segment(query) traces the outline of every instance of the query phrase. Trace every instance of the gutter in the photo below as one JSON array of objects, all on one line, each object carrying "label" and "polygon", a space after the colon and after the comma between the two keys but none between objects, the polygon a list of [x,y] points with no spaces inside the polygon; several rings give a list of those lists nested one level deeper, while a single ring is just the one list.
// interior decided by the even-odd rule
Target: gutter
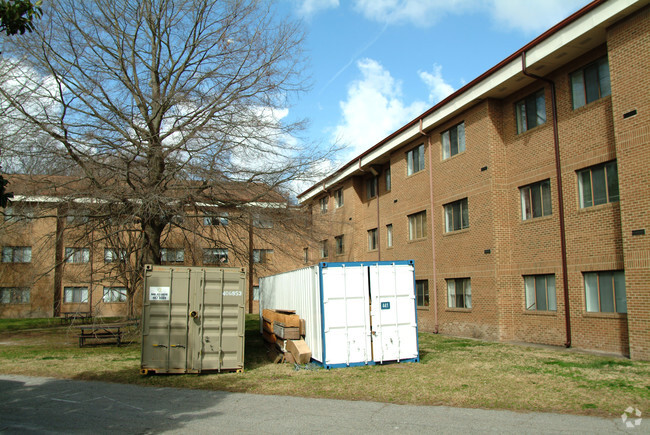
[{"label": "gutter", "polygon": [[438,308],[437,304],[438,298],[437,288],[435,244],[435,228],[433,216],[434,212],[433,181],[433,168],[432,149],[430,135],[423,132],[423,121],[421,117],[419,126],[420,130],[420,134],[427,138],[427,142],[429,158],[429,179],[430,201],[430,206],[431,214],[430,218],[431,226],[431,243],[432,261],[433,283],[434,322],[434,333],[439,333]]},{"label": "gutter", "polygon": [[565,318],[566,338],[565,347],[571,347],[571,327],[570,308],[568,286],[566,238],[566,233],[564,213],[563,188],[561,170],[558,124],[557,103],[556,97],[555,84],[552,80],[526,72],[526,51],[521,52],[522,73],[526,76],[546,82],[550,85],[551,92],[552,116],[554,139],[555,161],[557,183],[559,210],[559,218],[561,247],[562,265],[563,285],[565,305]]}]

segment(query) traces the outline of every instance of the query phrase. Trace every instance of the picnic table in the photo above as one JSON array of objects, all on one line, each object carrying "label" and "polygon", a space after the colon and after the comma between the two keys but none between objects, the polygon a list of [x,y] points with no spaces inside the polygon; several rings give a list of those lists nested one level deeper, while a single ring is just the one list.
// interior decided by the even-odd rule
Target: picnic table
[{"label": "picnic table", "polygon": [[69,311],[71,312],[62,312],[61,315],[62,315],[61,320],[64,321],[71,322],[75,320],[79,320],[82,322],[92,319],[92,314],[93,313],[89,312]]},{"label": "picnic table", "polygon": [[123,323],[101,324],[78,325],[74,327],[80,330],[79,335],[79,347],[83,347],[86,340],[108,340],[110,341],[115,340],[115,345],[120,346],[122,340],[122,336],[126,327],[134,325],[134,322],[125,322]]}]

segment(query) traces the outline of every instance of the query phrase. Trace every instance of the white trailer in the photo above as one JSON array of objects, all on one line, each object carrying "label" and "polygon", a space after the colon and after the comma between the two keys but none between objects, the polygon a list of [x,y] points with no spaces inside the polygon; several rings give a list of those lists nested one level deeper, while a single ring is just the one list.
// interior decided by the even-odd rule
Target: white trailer
[{"label": "white trailer", "polygon": [[305,340],[312,353],[312,359],[327,368],[379,364],[390,362],[419,362],[414,265],[413,260],[399,261],[330,263],[324,262],[314,266],[266,277],[260,279],[260,332],[262,327],[261,317],[264,309],[294,310],[306,323]]}]

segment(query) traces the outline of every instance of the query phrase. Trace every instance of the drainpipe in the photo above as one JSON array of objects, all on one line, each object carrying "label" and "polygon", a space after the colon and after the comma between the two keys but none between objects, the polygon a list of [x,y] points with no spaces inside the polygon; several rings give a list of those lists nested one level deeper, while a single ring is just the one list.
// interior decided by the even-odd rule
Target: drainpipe
[{"label": "drainpipe", "polygon": [[526,52],[522,51],[522,70],[523,74],[529,77],[543,81],[549,84],[551,89],[552,111],[554,140],[555,160],[559,208],[559,219],[561,242],[562,269],[565,305],[566,339],[565,347],[571,347],[571,326],[567,266],[566,235],[564,213],[563,190],[561,171],[557,108],[555,84],[552,80],[526,72]]},{"label": "drainpipe", "polygon": [[437,292],[436,261],[436,257],[435,240],[434,236],[435,232],[435,228],[433,216],[434,212],[433,181],[433,168],[432,151],[430,135],[423,133],[423,120],[420,118],[420,134],[427,138],[429,161],[429,180],[430,200],[431,218],[430,216],[431,228],[431,242],[432,260],[433,282],[433,292],[434,314],[434,333],[439,333],[438,310],[437,301],[438,297]]}]

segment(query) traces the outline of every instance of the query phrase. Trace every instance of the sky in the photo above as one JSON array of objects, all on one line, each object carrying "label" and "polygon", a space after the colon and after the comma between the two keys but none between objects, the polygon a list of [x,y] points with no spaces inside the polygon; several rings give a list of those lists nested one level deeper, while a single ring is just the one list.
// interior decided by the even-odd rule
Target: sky
[{"label": "sky", "polygon": [[311,122],[303,135],[309,142],[346,146],[337,155],[335,166],[346,163],[513,53],[552,26],[587,4],[590,0],[279,0],[280,12],[302,21],[306,32],[305,48],[310,61],[308,72],[311,78],[312,88],[300,97],[288,111],[287,120],[306,118]]}]

